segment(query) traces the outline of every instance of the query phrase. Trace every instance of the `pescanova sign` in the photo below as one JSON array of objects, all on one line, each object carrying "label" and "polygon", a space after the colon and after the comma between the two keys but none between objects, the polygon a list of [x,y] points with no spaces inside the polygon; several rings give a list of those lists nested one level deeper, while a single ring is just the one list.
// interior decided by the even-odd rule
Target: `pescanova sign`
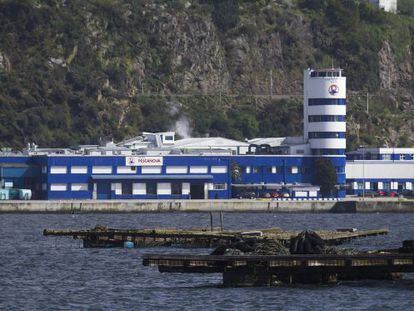
[{"label": "pescanova sign", "polygon": [[163,158],[161,157],[126,157],[126,166],[162,166],[163,164]]}]

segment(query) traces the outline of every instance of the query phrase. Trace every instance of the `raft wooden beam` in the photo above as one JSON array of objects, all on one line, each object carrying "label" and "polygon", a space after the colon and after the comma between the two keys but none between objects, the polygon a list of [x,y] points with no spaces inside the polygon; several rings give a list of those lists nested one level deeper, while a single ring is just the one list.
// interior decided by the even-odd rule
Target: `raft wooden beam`
[{"label": "raft wooden beam", "polygon": [[[98,227],[88,230],[55,230],[45,229],[42,233],[46,236],[71,236],[75,239],[83,239],[85,247],[107,247],[110,245],[116,247],[121,247],[125,241],[133,241],[136,246],[159,245],[179,244],[184,245],[189,245],[195,247],[210,247],[228,243],[237,237],[254,237],[258,239],[275,239],[288,246],[291,238],[296,236],[300,231],[284,231],[278,228],[261,229],[236,231],[224,231],[218,230],[210,231],[199,229],[177,230],[179,229],[117,229],[102,227]],[[352,232],[334,231],[316,231],[329,245],[337,245],[358,238],[388,234],[388,229],[379,229],[377,230],[364,230]],[[262,232],[261,236],[258,232]]]},{"label": "raft wooden beam", "polygon": [[397,277],[401,273],[414,272],[414,254],[370,254],[348,255],[299,255],[277,256],[223,256],[201,255],[181,255],[173,254],[167,255],[151,254],[143,255],[143,266],[157,266],[160,272],[197,273],[223,273],[223,285],[228,286],[268,286],[280,283],[330,283],[342,280],[377,279],[391,279]]}]

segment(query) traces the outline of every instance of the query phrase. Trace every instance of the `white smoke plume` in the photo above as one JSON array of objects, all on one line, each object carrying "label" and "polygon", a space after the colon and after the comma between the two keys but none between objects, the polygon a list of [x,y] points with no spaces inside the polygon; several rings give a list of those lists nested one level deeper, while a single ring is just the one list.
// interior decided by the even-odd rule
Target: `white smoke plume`
[{"label": "white smoke plume", "polygon": [[174,130],[177,134],[183,138],[190,138],[192,130],[191,129],[190,123],[187,117],[183,115],[181,115],[174,125]]},{"label": "white smoke plume", "polygon": [[173,131],[177,134],[182,138],[189,138],[191,137],[192,129],[190,124],[190,120],[182,113],[181,108],[181,103],[177,102],[172,102],[172,101],[167,103],[169,108],[169,112],[170,116],[174,118],[178,118],[175,122],[173,128],[170,130]]}]

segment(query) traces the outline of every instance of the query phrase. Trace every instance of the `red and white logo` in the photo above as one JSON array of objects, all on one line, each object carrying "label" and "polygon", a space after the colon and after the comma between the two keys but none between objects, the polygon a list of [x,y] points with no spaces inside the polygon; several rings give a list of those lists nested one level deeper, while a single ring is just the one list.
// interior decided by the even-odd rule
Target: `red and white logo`
[{"label": "red and white logo", "polygon": [[161,157],[126,157],[126,166],[162,166],[163,164],[163,158]]}]

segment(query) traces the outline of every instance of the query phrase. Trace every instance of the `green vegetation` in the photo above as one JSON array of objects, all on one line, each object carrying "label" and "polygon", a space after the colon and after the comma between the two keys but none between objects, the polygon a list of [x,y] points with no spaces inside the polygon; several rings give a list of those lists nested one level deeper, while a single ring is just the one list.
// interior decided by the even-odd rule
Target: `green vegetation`
[{"label": "green vegetation", "polygon": [[335,168],[332,163],[328,158],[318,158],[315,162],[315,171],[314,183],[320,186],[320,192],[323,197],[331,197],[335,190],[335,186],[337,182],[337,176]]},{"label": "green vegetation", "polygon": [[[331,66],[332,62],[345,69],[351,96],[349,103],[349,149],[361,144],[376,145],[387,143],[395,146],[413,144],[414,122],[413,98],[414,88],[414,25],[412,0],[400,0],[401,15],[386,14],[363,1],[343,0],[299,0],[295,1],[245,0],[176,0],[172,1],[110,0],[0,0],[0,147],[21,147],[31,140],[42,146],[60,146],[99,142],[100,138],[111,137],[117,140],[136,135],[141,131],[160,131],[172,129],[181,115],[187,116],[194,136],[218,135],[236,139],[269,136],[302,135],[302,108],[300,100],[277,100],[269,98],[269,73],[272,69],[273,94],[300,94],[303,68]],[[370,92],[370,110],[366,113],[366,92]],[[254,98],[250,94],[263,95]]]}]

